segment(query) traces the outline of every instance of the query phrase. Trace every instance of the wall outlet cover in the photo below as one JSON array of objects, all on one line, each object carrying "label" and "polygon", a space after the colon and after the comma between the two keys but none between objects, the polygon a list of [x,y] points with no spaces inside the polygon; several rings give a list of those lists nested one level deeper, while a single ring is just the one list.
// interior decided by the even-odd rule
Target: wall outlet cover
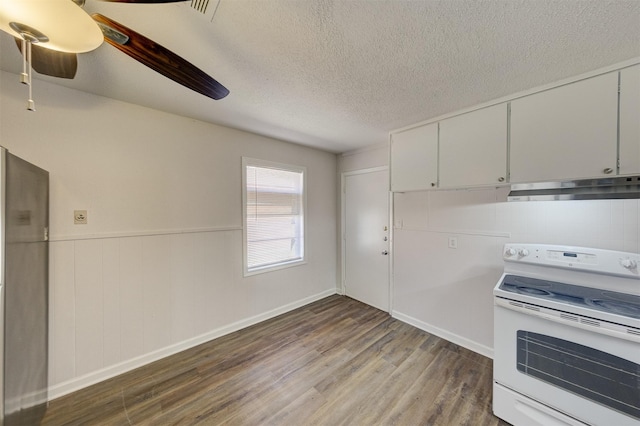
[{"label": "wall outlet cover", "polygon": [[87,210],[74,210],[74,224],[87,224]]},{"label": "wall outlet cover", "polygon": [[457,249],[458,247],[458,242],[457,237],[449,237],[448,240],[448,247],[452,249]]}]

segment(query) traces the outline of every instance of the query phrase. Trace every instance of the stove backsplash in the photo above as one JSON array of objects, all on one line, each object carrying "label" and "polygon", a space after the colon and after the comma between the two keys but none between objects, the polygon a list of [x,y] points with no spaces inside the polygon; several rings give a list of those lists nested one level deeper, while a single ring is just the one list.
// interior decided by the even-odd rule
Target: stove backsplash
[{"label": "stove backsplash", "polygon": [[[481,353],[491,354],[493,343],[493,303],[492,290],[504,268],[502,254],[504,243],[530,243],[580,246],[640,253],[640,199],[610,200],[515,202],[507,202],[508,188],[475,190],[410,192],[394,194],[393,242],[394,276],[394,310],[427,328],[445,330],[451,337],[460,336],[457,342]],[[457,249],[449,248],[449,238],[457,238]]]},{"label": "stove backsplash", "polygon": [[556,244],[581,246],[632,252],[640,252],[640,199],[544,201],[521,203],[506,202],[510,188],[476,190],[419,192],[395,194],[394,223],[396,229],[413,230],[452,234],[459,233],[462,239],[466,234],[471,238],[496,237],[501,245],[510,242]]}]

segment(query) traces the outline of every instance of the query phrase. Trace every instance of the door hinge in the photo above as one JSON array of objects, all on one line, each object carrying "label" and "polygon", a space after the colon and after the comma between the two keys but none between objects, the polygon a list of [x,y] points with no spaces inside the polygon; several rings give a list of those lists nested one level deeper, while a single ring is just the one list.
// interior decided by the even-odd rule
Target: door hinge
[{"label": "door hinge", "polygon": [[48,241],[49,239],[49,229],[48,227],[44,227],[44,236],[43,234],[44,241]]}]

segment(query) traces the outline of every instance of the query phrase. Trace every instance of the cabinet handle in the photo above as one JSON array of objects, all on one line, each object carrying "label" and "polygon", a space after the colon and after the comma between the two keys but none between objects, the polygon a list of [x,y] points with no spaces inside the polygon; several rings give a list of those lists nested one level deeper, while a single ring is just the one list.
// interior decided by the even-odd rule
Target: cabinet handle
[{"label": "cabinet handle", "polygon": [[505,178],[503,177],[499,177],[498,180],[500,182],[504,182],[505,180]]},{"label": "cabinet handle", "polygon": [[431,187],[435,187],[436,185],[437,184],[432,182],[431,185]]},{"label": "cabinet handle", "polygon": [[611,168],[606,168],[602,171],[606,174],[611,174],[613,171],[613,169]]}]

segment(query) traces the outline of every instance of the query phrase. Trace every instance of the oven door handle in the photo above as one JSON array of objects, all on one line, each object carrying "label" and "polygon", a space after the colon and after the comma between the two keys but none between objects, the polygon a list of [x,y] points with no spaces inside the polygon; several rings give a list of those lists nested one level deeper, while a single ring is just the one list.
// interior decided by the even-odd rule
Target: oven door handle
[{"label": "oven door handle", "polygon": [[494,304],[498,306],[528,315],[562,324],[568,326],[627,340],[640,344],[640,329],[625,326],[602,321],[574,314],[571,314],[544,308],[538,306],[499,297],[494,297]]}]

